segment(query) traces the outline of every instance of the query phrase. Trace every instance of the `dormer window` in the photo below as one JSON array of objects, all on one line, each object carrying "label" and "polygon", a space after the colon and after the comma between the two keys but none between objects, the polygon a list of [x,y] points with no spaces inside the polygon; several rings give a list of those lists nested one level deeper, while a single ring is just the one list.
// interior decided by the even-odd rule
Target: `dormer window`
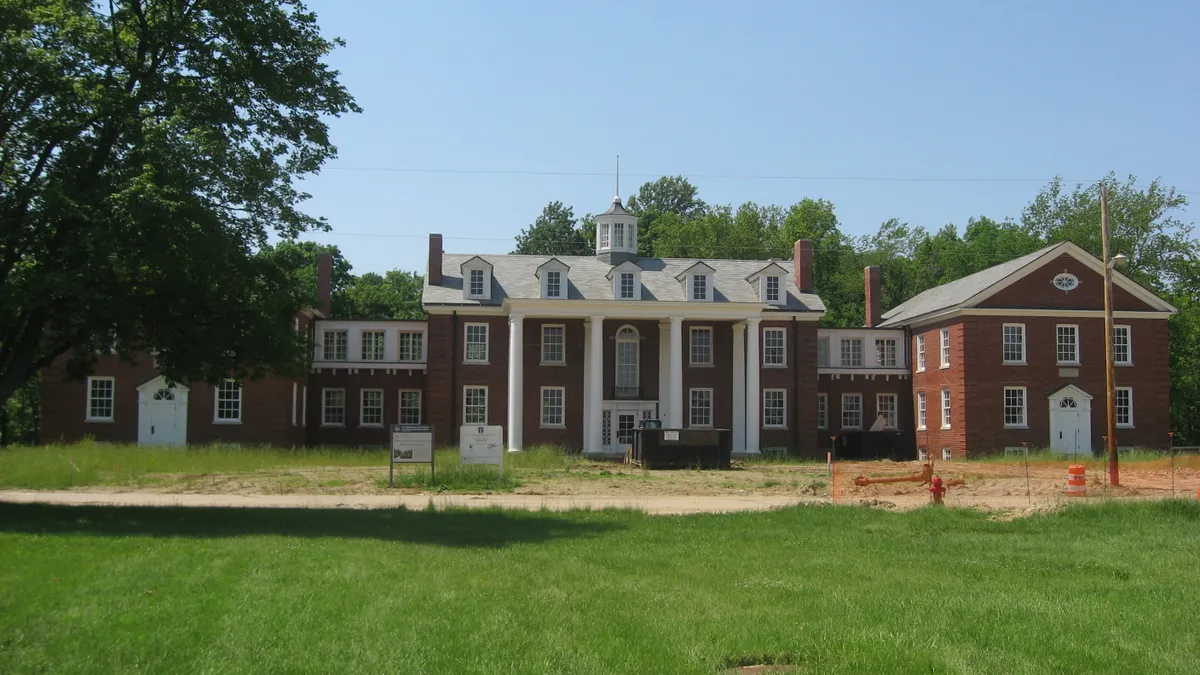
[{"label": "dormer window", "polygon": [[775,305],[785,305],[787,300],[787,293],[785,289],[784,282],[789,272],[777,263],[771,262],[764,267],[745,278],[751,284],[759,298],[759,302]]},{"label": "dormer window", "polygon": [[620,273],[619,295],[620,299],[634,299],[634,273]]},{"label": "dormer window", "polygon": [[704,262],[696,262],[682,272],[676,275],[676,279],[681,283],[684,299],[688,301],[710,302],[714,300],[715,292],[715,270]]},{"label": "dormer window", "polygon": [[631,261],[626,261],[612,268],[607,275],[612,284],[613,300],[641,300],[641,285],[640,278],[641,268],[635,263]]},{"label": "dormer window", "polygon": [[541,297],[549,299],[565,299],[568,295],[568,278],[569,268],[566,264],[555,258],[551,259],[539,266],[535,274],[540,279]]},{"label": "dormer window", "polygon": [[561,273],[557,271],[551,271],[547,273],[547,288],[546,293],[547,297],[561,297]]},{"label": "dormer window", "polygon": [[470,285],[469,292],[471,297],[478,298],[483,297],[484,293],[484,270],[477,269],[475,270],[470,270]]},{"label": "dormer window", "polygon": [[780,278],[776,276],[769,276],[765,278],[766,289],[765,287],[765,300],[770,303],[777,303],[780,298]]},{"label": "dormer window", "polygon": [[697,274],[692,276],[692,300],[708,300],[708,277],[704,274]]},{"label": "dormer window", "polygon": [[464,299],[471,300],[491,300],[491,283],[492,265],[479,256],[474,256],[462,264],[460,268],[462,273]]}]

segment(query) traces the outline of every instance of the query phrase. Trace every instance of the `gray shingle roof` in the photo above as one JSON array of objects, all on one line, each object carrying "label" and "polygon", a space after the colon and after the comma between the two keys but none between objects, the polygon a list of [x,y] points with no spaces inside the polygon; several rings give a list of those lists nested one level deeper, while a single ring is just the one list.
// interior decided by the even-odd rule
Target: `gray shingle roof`
[{"label": "gray shingle roof", "polygon": [[1062,248],[1065,244],[1055,244],[1026,255],[986,269],[951,282],[927,290],[884,313],[879,327],[899,326],[924,315],[959,305],[1055,249]]},{"label": "gray shingle roof", "polygon": [[613,198],[612,204],[608,210],[601,215],[608,215],[631,216],[634,215],[623,207],[623,206],[619,196]]},{"label": "gray shingle roof", "polygon": [[[427,305],[498,306],[506,299],[540,299],[540,285],[534,273],[552,256],[482,254],[478,256],[493,265],[490,301],[464,300],[460,266],[476,254],[444,254],[442,261],[443,282],[438,286],[429,286],[427,274],[423,291],[423,303]],[[703,262],[714,269],[714,303],[733,302],[760,303],[759,297],[752,284],[745,278],[771,263],[767,261],[638,258],[635,263],[641,268],[642,300],[625,302],[670,301],[685,301],[684,289],[675,276],[699,262]],[[613,300],[612,284],[607,275],[612,266],[592,256],[555,256],[570,268],[568,279],[568,300]],[[777,311],[804,311],[823,312],[825,307],[819,296],[811,293],[800,293],[794,283],[792,261],[778,261],[778,265],[785,270],[784,288],[787,293],[787,304],[768,308]]]}]

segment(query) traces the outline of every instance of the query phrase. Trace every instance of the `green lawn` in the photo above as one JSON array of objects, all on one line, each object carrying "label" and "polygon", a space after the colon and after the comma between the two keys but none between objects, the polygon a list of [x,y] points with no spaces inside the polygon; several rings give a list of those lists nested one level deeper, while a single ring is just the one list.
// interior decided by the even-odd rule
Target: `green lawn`
[{"label": "green lawn", "polygon": [[801,507],[756,514],[663,517],[620,511],[572,513],[88,508],[0,505],[0,672],[383,673],[714,673],[743,662],[774,661],[802,664],[807,672],[1194,673],[1200,660],[1200,504],[1188,501],[1087,506],[1005,522],[968,510],[925,509],[901,514],[851,507]]}]

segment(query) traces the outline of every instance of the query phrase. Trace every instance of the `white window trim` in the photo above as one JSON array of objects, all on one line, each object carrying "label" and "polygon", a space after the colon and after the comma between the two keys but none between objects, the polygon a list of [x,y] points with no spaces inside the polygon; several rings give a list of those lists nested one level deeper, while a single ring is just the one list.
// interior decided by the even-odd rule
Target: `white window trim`
[{"label": "white window trim", "polygon": [[[857,368],[864,367],[865,363],[865,339],[860,337],[839,338],[839,354],[838,361],[839,367],[846,368]],[[844,352],[842,346],[848,343],[852,344],[857,341],[860,347],[859,351],[860,361],[857,365],[844,362],[843,357]]]},{"label": "white window trim", "polygon": [[887,398],[892,399],[892,410],[895,424],[887,424],[885,420],[884,430],[895,430],[899,429],[899,395],[896,393],[876,393],[876,416],[879,417],[881,408],[880,403],[882,399]]},{"label": "white window trim", "polygon": [[917,362],[916,372],[921,373],[925,372],[925,335],[916,335],[917,355],[916,364]]},{"label": "white window trim", "polygon": [[[761,284],[761,301],[768,304],[775,305],[782,305],[786,304],[786,292],[782,276],[778,275],[763,275],[758,282]],[[770,279],[775,279],[777,284],[777,297],[773,300],[769,299],[769,292],[768,285]]]},{"label": "white window trim", "polygon": [[[1134,400],[1133,387],[1129,386],[1118,386],[1114,388],[1114,392],[1127,391],[1128,393],[1129,422],[1125,424],[1117,422],[1115,427],[1123,429],[1130,429],[1135,428],[1134,419]],[[1117,398],[1116,392],[1114,393],[1114,409],[1113,414],[1115,419],[1117,416],[1116,412]]]},{"label": "white window trim", "polygon": [[[222,419],[218,417],[220,400],[219,401],[220,385],[213,386],[213,424],[222,425],[237,425],[242,424],[243,400],[243,387],[239,384],[237,388],[238,395],[237,402],[237,417],[232,419]],[[227,379],[223,382],[237,382],[232,379]]]},{"label": "white window trim", "polygon": [[397,422],[402,424],[415,424],[409,422],[404,422],[404,405],[403,407],[405,393],[417,393],[417,416],[418,422],[414,423],[419,425],[423,412],[423,393],[421,389],[401,389],[398,391],[397,412]]},{"label": "white window trim", "polygon": [[[468,269],[466,273],[465,286],[466,293],[468,298],[477,299],[486,299],[488,283],[487,272],[485,269],[477,268],[472,269]],[[473,281],[473,277],[476,272],[480,273],[482,281],[481,288],[481,292],[477,294],[472,292]]]},{"label": "white window trim", "polygon": [[[426,361],[426,351],[427,347],[426,342],[426,332],[419,330],[401,330],[397,332],[397,358],[397,362],[404,363],[422,363]],[[407,360],[403,359],[403,347],[402,349],[403,336],[407,334],[419,336],[420,340],[420,352],[415,360]]]},{"label": "white window trim", "polygon": [[952,461],[953,459],[952,448],[948,447],[942,447],[942,461]]},{"label": "white window trim", "polygon": [[[1004,386],[1002,396],[1002,413],[1001,418],[1004,429],[1029,429],[1029,403],[1027,387],[1023,386]],[[1020,424],[1011,424],[1006,422],[1007,395],[1010,390],[1017,391],[1021,391],[1023,403],[1022,417],[1024,422]]]},{"label": "white window trim", "polygon": [[[336,428],[346,426],[345,421],[346,415],[347,401],[345,396],[346,388],[338,387],[321,388],[321,426]],[[327,400],[327,392],[341,391],[343,394],[342,414],[343,422],[328,423],[326,413],[328,409]]]},{"label": "white window trim", "polygon": [[[828,420],[829,414],[828,397],[828,393],[818,393],[818,404],[817,411],[818,415],[817,424],[817,429],[828,429]],[[821,412],[822,410],[822,401],[824,404],[824,420],[822,420]]]},{"label": "white window trim", "polygon": [[[641,338],[640,333],[635,326],[628,324],[619,327],[614,334],[614,386],[629,386],[620,384],[621,380],[621,344],[635,344],[634,357],[634,387],[640,388],[640,371],[641,367],[640,354]],[[627,329],[633,333],[632,337],[627,334],[623,337],[621,336]]]},{"label": "white window trim", "polygon": [[[484,420],[483,425],[486,425],[488,420],[490,403],[490,394],[488,385],[463,385],[462,396],[462,403],[461,418],[463,426],[469,423],[466,421],[467,407],[467,389],[482,389],[484,392],[484,407],[483,405]],[[473,422],[469,424],[480,424]]]},{"label": "white window trim", "polygon": [[[707,429],[714,428],[715,416],[715,409],[714,390],[710,387],[697,387],[688,389],[688,428]],[[694,417],[694,407],[692,403],[692,393],[701,391],[708,391],[709,415],[709,424],[694,424],[692,421]]]},{"label": "white window trim", "polygon": [[[115,403],[116,396],[115,377],[109,376],[89,376],[87,379],[87,385],[85,393],[85,422],[113,422],[115,418]],[[112,414],[106,417],[92,416],[92,381],[107,381],[112,383],[110,391],[112,392],[111,407]]]},{"label": "white window trim", "polygon": [[[780,327],[762,327],[761,349],[763,364],[763,368],[787,368],[787,335],[786,328]],[[773,364],[766,361],[767,356],[766,347],[766,338],[768,331],[779,331],[782,335],[782,363]]]},{"label": "white window trim", "polygon": [[[697,274],[691,274],[687,276],[688,286],[687,297],[689,301],[700,302],[713,302],[714,286],[712,275],[705,273],[699,273]],[[701,298],[696,297],[696,277],[700,277],[704,279],[705,297]]]},{"label": "white window trim", "polygon": [[[324,329],[322,335],[322,360],[329,362],[349,361],[349,331],[346,329]],[[338,358],[335,351],[332,357],[328,356],[326,348],[331,334],[340,334],[345,336],[344,342],[345,350],[345,354],[342,358]]]},{"label": "white window trim", "polygon": [[921,431],[927,430],[927,394],[924,392],[917,392],[917,407],[916,430]]},{"label": "white window trim", "polygon": [[939,394],[939,419],[941,423],[940,429],[947,430],[952,428],[952,403],[950,391],[947,389],[942,389]]},{"label": "white window trim", "polygon": [[[566,388],[562,386],[541,386],[539,392],[539,428],[554,429],[562,429],[566,428]],[[561,414],[562,422],[558,424],[545,423],[545,414],[546,410],[545,401],[545,393],[549,390],[556,390],[560,392],[561,396]]]},{"label": "white window trim", "polygon": [[[1002,323],[1001,339],[1002,365],[1016,365],[1023,366],[1027,365],[1027,337],[1025,324],[1021,323]],[[1004,329],[1013,327],[1020,328],[1021,338],[1021,355],[1020,360],[1014,361],[1005,358],[1004,347]]]},{"label": "white window trim", "polygon": [[[1081,337],[1078,324],[1056,324],[1055,329],[1055,348],[1056,364],[1059,366],[1081,366]],[[1059,328],[1073,328],[1075,337],[1075,360],[1071,361],[1062,361],[1058,359],[1059,350],[1058,331]]]},{"label": "white window trim", "polygon": [[950,337],[948,328],[942,328],[939,332],[939,349],[940,369],[946,369],[950,368],[951,359],[950,348]]},{"label": "white window trim", "polygon": [[[488,365],[490,357],[490,324],[486,323],[473,322],[463,323],[463,363],[469,365]],[[482,326],[484,329],[484,358],[481,360],[473,360],[468,358],[468,349],[469,343],[467,337],[469,333],[469,328],[474,326]]]},{"label": "white window trim", "polygon": [[[360,416],[359,427],[379,428],[384,426],[385,416],[385,398],[384,389],[380,388],[360,388],[359,407]],[[378,392],[380,395],[380,404],[379,409],[381,421],[378,423],[369,423],[365,422],[365,400],[367,392]]]},{"label": "white window trim", "polygon": [[[900,362],[899,355],[899,342],[896,338],[884,337],[878,337],[873,339],[873,343],[875,354],[876,366],[882,368],[896,368]],[[882,342],[884,346],[884,355],[886,358],[886,346],[888,342],[892,342],[893,352],[892,354],[894,362],[890,365],[886,365],[884,360],[880,359],[879,347]]]},{"label": "white window trim", "polygon": [[[840,408],[841,424],[839,428],[843,430],[861,430],[864,428],[865,408],[864,397],[862,393],[856,392],[846,392],[841,395],[841,404]],[[854,396],[858,397],[859,405],[859,424],[855,426],[845,426],[846,400],[847,396]]]},{"label": "white window trim", "polygon": [[[714,342],[715,336],[715,332],[712,326],[690,326],[688,330],[688,351],[689,367],[698,367],[707,368],[715,366],[715,347]],[[709,338],[708,346],[709,362],[697,362],[693,360],[694,356],[693,343],[693,332],[698,330],[701,331],[707,331]]]},{"label": "white window trim", "polygon": [[[781,388],[766,388],[762,390],[762,429],[787,429],[788,412],[787,399],[787,389]],[[778,392],[782,394],[782,401],[783,423],[778,425],[766,423],[766,401],[767,399],[766,394],[769,392]]]},{"label": "white window trim", "polygon": [[298,390],[299,386],[298,383],[293,381],[292,384],[291,409],[291,426],[298,426],[297,409]]},{"label": "white window trim", "polygon": [[[566,324],[542,324],[540,339],[539,365],[546,366],[566,366]],[[562,358],[558,361],[548,361],[545,359],[546,353],[546,328],[557,328],[561,329],[561,333],[562,341],[560,345]]]},{"label": "white window trim", "polygon": [[[387,356],[387,331],[380,329],[364,329],[359,331],[360,362],[381,362],[386,360]],[[368,335],[382,335],[383,349],[378,358],[369,357],[364,348],[364,341]]]},{"label": "white window trim", "polygon": [[1130,325],[1113,325],[1114,332],[1122,328],[1125,332],[1127,343],[1127,361],[1117,361],[1115,337],[1114,335],[1113,350],[1114,365],[1121,366],[1133,366],[1132,337],[1132,329]]}]

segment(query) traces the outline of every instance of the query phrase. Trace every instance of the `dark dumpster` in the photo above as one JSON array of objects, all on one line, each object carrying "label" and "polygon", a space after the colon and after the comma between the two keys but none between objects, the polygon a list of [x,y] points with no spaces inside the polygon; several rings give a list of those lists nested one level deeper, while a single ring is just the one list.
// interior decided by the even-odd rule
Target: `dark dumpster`
[{"label": "dark dumpster", "polygon": [[732,436],[730,429],[671,429],[659,428],[652,424],[643,424],[635,433],[630,462],[644,469],[683,468],[727,469],[730,465]]}]

